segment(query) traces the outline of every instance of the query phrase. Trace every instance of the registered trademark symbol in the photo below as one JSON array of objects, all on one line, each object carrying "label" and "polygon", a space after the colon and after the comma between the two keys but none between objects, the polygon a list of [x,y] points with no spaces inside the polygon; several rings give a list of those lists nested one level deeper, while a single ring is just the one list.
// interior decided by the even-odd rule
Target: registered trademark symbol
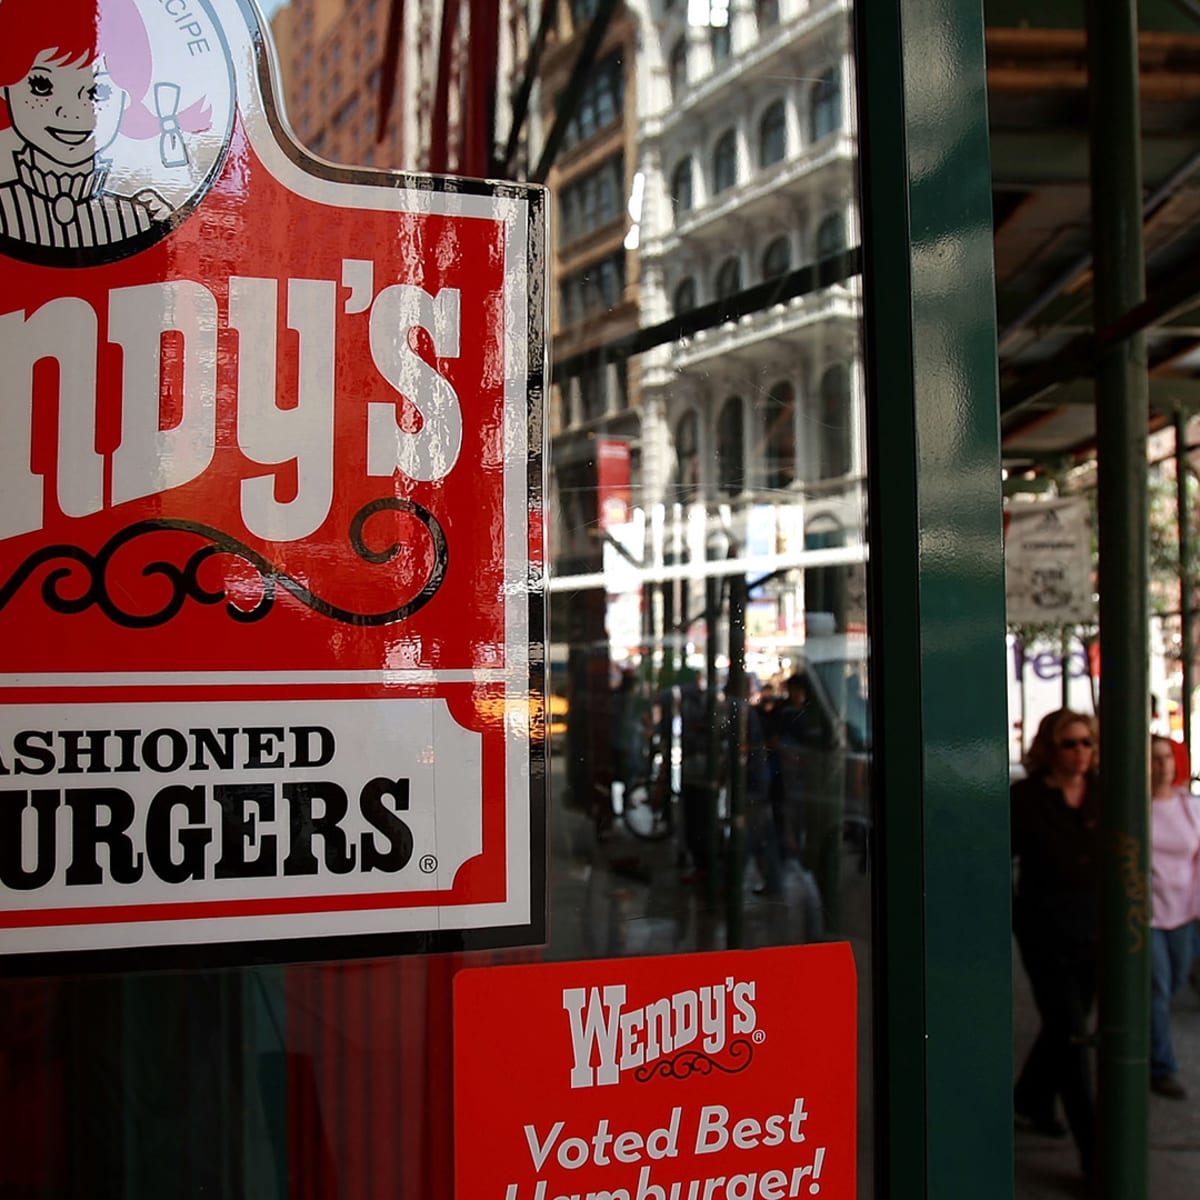
[{"label": "registered trademark symbol", "polygon": [[438,861],[435,855],[427,854],[422,857],[419,862],[419,867],[422,872],[426,874],[433,874],[437,869],[438,865]]},{"label": "registered trademark symbol", "polygon": [[752,1036],[754,1044],[762,1044],[766,1039],[766,1032],[760,1029],[754,1031]]}]

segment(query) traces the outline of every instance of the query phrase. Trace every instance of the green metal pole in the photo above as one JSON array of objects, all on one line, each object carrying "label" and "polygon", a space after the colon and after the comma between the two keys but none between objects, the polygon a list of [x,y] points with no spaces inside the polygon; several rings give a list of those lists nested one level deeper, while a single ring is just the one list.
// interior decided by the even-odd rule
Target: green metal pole
[{"label": "green metal pole", "polygon": [[728,852],[726,903],[727,944],[732,950],[744,945],[744,880],[746,845],[746,809],[748,744],[747,682],[745,668],[745,631],[746,583],[742,576],[731,576],[729,580],[729,668],[727,684],[727,702],[730,714],[729,761],[730,765],[729,782],[730,834]]},{"label": "green metal pole", "polygon": [[706,907],[711,911],[716,909],[719,896],[720,840],[719,816],[720,763],[723,747],[723,735],[717,700],[717,637],[721,596],[719,580],[709,573],[705,580],[706,654],[705,658],[707,739],[707,767],[705,821],[706,869],[704,889]]},{"label": "green metal pole", "polygon": [[1089,66],[1091,191],[1097,362],[1096,371],[1101,647],[1100,717],[1105,749],[1101,779],[1101,945],[1099,991],[1099,1094],[1096,1159],[1099,1194],[1105,1200],[1145,1200],[1148,1193],[1149,906],[1147,897],[1148,755],[1148,515],[1146,461],[1148,387],[1144,336],[1105,339],[1104,331],[1144,299],[1144,269],[1136,0],[1087,0],[1087,29]]},{"label": "green metal pole", "polygon": [[1181,687],[1183,734],[1190,765],[1192,752],[1193,634],[1192,591],[1190,577],[1190,514],[1187,491],[1188,479],[1188,465],[1186,453],[1186,412],[1177,408],[1174,418],[1177,490],[1178,551],[1179,555],[1181,647],[1182,682]]}]

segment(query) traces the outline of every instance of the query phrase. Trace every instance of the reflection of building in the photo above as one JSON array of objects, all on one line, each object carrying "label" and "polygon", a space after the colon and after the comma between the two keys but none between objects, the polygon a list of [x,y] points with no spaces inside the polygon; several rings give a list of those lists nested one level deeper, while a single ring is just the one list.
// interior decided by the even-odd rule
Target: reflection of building
[{"label": "reflection of building", "polygon": [[[646,178],[641,228],[642,323],[650,326],[786,275],[795,268],[836,258],[857,241],[856,168],[849,5],[845,0],[759,2],[754,5],[707,5],[707,24],[694,23],[705,5],[668,4],[646,28],[640,169]],[[844,551],[821,556],[843,562],[806,569],[801,592],[796,573],[759,591],[752,634],[790,644],[804,636],[804,612],[832,612],[840,628],[864,623],[861,542],[863,533],[865,446],[859,342],[860,296],[856,278],[750,312],[645,353],[642,366],[644,498],[663,507],[666,547],[680,543],[689,562],[723,553],[762,561],[764,576],[806,551]],[[685,585],[665,607],[695,613],[701,604]],[[723,548],[713,549],[712,526],[720,519]]]},{"label": "reflection of building", "polygon": [[[276,13],[271,22],[279,59],[289,121],[301,142],[316,153],[336,162],[393,167],[409,165],[404,154],[404,129],[401,121],[392,120],[383,144],[375,143],[377,101],[388,5],[384,0],[294,0]],[[405,76],[403,57],[396,86],[399,90]]]},{"label": "reflection of building", "polygon": [[[705,558],[745,558],[749,578],[774,577],[751,595],[750,641],[765,647],[803,640],[806,612],[832,612],[838,629],[863,625],[864,425],[857,277],[823,287],[794,285],[793,271],[820,262],[823,276],[838,281],[847,246],[858,244],[850,23],[847,0],[709,6],[644,0],[638,5],[636,77],[628,9],[610,29],[552,182],[557,191],[555,359],[563,376],[552,416],[557,576],[588,575],[600,569],[597,449],[613,436],[630,442],[632,522],[617,538],[644,566],[637,602],[648,641],[695,643]],[[792,297],[722,320],[720,309],[691,337],[675,337],[628,361],[610,345],[633,328],[659,325],[776,279]],[[614,656],[630,653],[628,602],[635,578],[610,553],[606,613]],[[554,56],[542,80],[547,107],[559,92]],[[573,589],[565,611],[588,606],[587,593]],[[574,62],[570,37],[557,50]],[[588,15],[595,6],[581,0],[571,7]],[[603,638],[593,619],[586,640]]]},{"label": "reflection of building", "polygon": [[[468,72],[468,49],[472,37],[497,45],[496,66],[504,77],[502,90],[509,88],[513,46],[527,43],[523,4],[501,0],[494,9],[480,8],[476,20],[487,27],[472,34],[468,5],[457,6],[458,23],[449,30],[443,79],[441,53],[443,4],[438,0],[400,5],[402,21],[393,100],[382,139],[377,141],[377,122],[389,11],[389,0],[290,0],[271,20],[290,123],[303,144],[326,159],[344,164],[477,175],[495,174],[486,168],[494,136],[504,136],[506,128],[493,132],[480,114],[485,110],[502,122],[509,118],[508,105],[496,106],[483,54]],[[439,93],[445,98],[439,116]]]}]

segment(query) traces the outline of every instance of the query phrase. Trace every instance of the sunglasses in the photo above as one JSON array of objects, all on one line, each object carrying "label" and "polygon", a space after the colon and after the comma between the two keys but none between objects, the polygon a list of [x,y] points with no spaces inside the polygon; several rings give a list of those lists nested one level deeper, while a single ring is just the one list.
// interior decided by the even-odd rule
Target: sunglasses
[{"label": "sunglasses", "polygon": [[1057,743],[1057,748],[1067,750],[1072,750],[1078,747],[1089,749],[1093,748],[1093,743],[1092,738],[1064,738]]}]

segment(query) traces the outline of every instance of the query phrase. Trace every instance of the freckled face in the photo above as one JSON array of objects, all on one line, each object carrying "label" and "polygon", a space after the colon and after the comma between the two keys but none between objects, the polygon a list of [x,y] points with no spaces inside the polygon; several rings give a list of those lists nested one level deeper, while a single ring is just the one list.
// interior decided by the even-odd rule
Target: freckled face
[{"label": "freckled face", "polygon": [[22,139],[59,164],[73,167],[85,164],[115,140],[128,98],[127,94],[113,83],[101,57],[88,66],[54,64],[52,60],[57,51],[49,50],[41,53],[23,80],[4,89],[13,127]]}]

